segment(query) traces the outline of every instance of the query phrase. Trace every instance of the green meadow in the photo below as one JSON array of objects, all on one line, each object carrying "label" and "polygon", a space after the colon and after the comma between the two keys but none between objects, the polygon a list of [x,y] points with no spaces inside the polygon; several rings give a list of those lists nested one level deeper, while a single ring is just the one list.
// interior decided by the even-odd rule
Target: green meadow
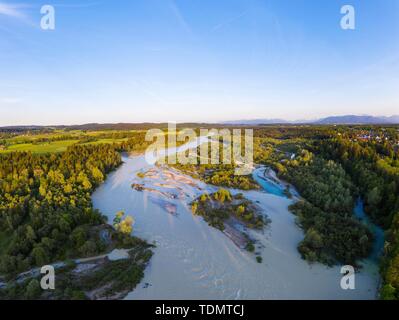
[{"label": "green meadow", "polygon": [[16,144],[8,146],[6,150],[0,150],[0,153],[5,153],[18,152],[16,151],[23,152],[23,151],[41,154],[46,153],[50,153],[63,152],[70,146],[80,141],[78,140],[67,140],[63,141],[59,141],[40,143],[36,144],[30,143],[26,143]]},{"label": "green meadow", "polygon": [[[7,144],[3,146],[0,140],[0,153],[23,152],[31,152],[35,154],[55,153],[64,152],[70,146],[76,144],[87,145],[108,144],[124,142],[128,140],[128,137],[122,138],[104,138],[102,137],[105,133],[110,134],[110,132],[101,132],[103,131],[95,132],[83,132],[79,130],[67,132],[63,131],[56,131],[51,133],[34,135],[31,136],[21,135],[3,140],[7,142]],[[121,132],[111,132],[112,133],[116,134]],[[85,139],[89,139],[87,143]]]}]

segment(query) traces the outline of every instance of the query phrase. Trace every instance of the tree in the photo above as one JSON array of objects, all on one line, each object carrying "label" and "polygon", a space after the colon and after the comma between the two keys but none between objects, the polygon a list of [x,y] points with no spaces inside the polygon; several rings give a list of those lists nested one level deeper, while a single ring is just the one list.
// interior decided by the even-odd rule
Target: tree
[{"label": "tree", "polygon": [[80,171],[76,180],[82,184],[84,190],[90,190],[92,187],[92,185],[88,177],[84,172],[85,171]]},{"label": "tree", "polygon": [[395,288],[399,288],[399,254],[397,254],[392,260],[386,274],[386,279],[388,283],[392,284]]},{"label": "tree", "polygon": [[26,236],[29,241],[32,242],[36,239],[36,235],[33,229],[30,225],[28,225],[26,231]]},{"label": "tree", "polygon": [[381,199],[380,191],[379,191],[378,187],[373,188],[368,194],[367,198],[368,204],[373,205],[371,206],[376,206],[380,203]]},{"label": "tree", "polygon": [[232,199],[232,197],[229,191],[225,189],[221,188],[215,193],[214,194],[214,199],[222,203],[224,203],[227,199],[227,201],[231,201]]},{"label": "tree", "polygon": [[198,202],[194,201],[196,202],[193,202],[191,206],[191,210],[193,214],[196,214],[198,209]]},{"label": "tree", "polygon": [[96,183],[100,183],[104,180],[104,176],[100,170],[96,167],[93,167],[91,171],[93,179],[94,179]]},{"label": "tree", "polygon": [[82,255],[86,256],[90,256],[95,254],[97,251],[97,247],[95,242],[91,240],[87,240],[79,249],[79,251]]},{"label": "tree", "polygon": [[115,229],[124,234],[131,234],[131,233],[133,229],[134,220],[133,217],[129,216],[126,216],[125,219],[122,220],[123,217],[125,213],[123,212],[125,211],[118,211],[113,221]]},{"label": "tree", "polygon": [[276,163],[275,166],[279,175],[284,174],[288,171],[287,170],[281,163]]},{"label": "tree", "polygon": [[47,194],[46,186],[45,184],[41,184],[39,188],[39,192],[42,197],[45,197]]},{"label": "tree", "polygon": [[245,207],[242,205],[241,205],[237,207],[237,213],[239,216],[243,215],[245,211]]},{"label": "tree", "polygon": [[315,249],[319,249],[323,247],[323,241],[322,237],[317,231],[312,228],[307,231],[304,242],[310,247]]},{"label": "tree", "polygon": [[119,223],[119,225],[118,229],[121,233],[126,234],[131,234],[133,230],[134,219],[131,216],[127,216],[126,218]]},{"label": "tree", "polygon": [[121,222],[122,218],[124,215],[125,214],[124,211],[118,211],[116,214],[116,215],[113,220],[113,224],[115,228],[120,222]]},{"label": "tree", "polygon": [[385,284],[382,288],[380,294],[381,299],[384,300],[396,300],[396,289],[390,284]]},{"label": "tree", "polygon": [[73,191],[72,185],[69,183],[67,183],[64,187],[64,193],[69,194],[71,194]]},{"label": "tree", "polygon": [[44,265],[48,262],[49,258],[48,258],[47,254],[41,245],[37,245],[32,251],[32,256],[35,262],[35,265],[40,266]]},{"label": "tree", "polygon": [[39,282],[37,279],[32,279],[26,288],[26,293],[25,291],[26,298],[31,300],[39,298],[39,297],[41,294],[41,290]]}]

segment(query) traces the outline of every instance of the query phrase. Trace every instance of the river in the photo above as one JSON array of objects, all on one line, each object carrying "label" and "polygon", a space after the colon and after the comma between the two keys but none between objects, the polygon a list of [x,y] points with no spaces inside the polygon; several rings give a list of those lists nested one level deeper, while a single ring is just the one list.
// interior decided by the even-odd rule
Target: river
[{"label": "river", "polygon": [[374,262],[378,262],[381,255],[383,251],[385,241],[384,230],[380,227],[373,223],[370,219],[366,214],[364,210],[364,203],[360,198],[356,201],[356,205],[354,211],[355,216],[359,218],[362,223],[366,225],[373,234],[374,236],[374,241],[371,253],[368,259]]},{"label": "river", "polygon": [[[263,263],[257,263],[253,254],[239,248],[223,233],[211,227],[200,217],[192,215],[188,203],[204,191],[211,192],[216,188],[172,170],[165,170],[147,162],[144,156],[131,156],[123,155],[123,164],[114,172],[109,175],[106,180],[93,194],[94,207],[98,209],[112,221],[117,211],[122,210],[135,217],[134,235],[156,244],[153,257],[145,272],[144,278],[134,291],[129,293],[126,299],[375,299],[379,280],[378,269],[375,262],[370,260],[366,262],[367,267],[356,275],[356,290],[343,290],[340,286],[340,265],[331,268],[318,264],[309,264],[301,258],[297,250],[297,245],[303,238],[303,231],[296,225],[294,215],[288,211],[288,207],[294,200],[289,199],[279,192],[270,193],[263,183],[265,190],[241,192],[249,199],[255,201],[261,206],[271,222],[263,231],[247,231],[256,241],[256,250],[263,258]],[[147,172],[151,170],[152,176],[144,179],[145,183],[160,192],[138,191],[132,188],[131,184],[136,181],[138,172]],[[168,198],[161,193],[173,195]]]}]

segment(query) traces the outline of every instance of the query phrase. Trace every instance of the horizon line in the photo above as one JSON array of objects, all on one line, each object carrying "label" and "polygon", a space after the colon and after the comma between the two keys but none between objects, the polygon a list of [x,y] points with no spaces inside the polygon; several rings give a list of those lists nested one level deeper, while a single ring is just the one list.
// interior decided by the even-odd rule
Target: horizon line
[{"label": "horizon line", "polygon": [[[152,121],[132,122],[87,122],[71,124],[22,124],[0,125],[0,128],[34,127],[44,127],[48,128],[55,127],[68,127],[90,125],[127,125],[162,124],[174,123],[178,125],[179,124],[236,124],[236,125],[240,124],[240,121],[244,122],[257,121],[277,121],[272,123],[264,123],[265,124],[311,124],[328,118],[343,117],[362,117],[385,118],[399,117],[399,114],[389,115],[352,114],[351,114],[345,114],[341,115],[332,115],[324,117],[308,119],[292,120],[288,120],[281,118],[260,118],[239,119],[233,120],[211,121],[158,121],[150,122]],[[354,123],[359,125],[363,123],[361,123]],[[380,123],[383,124],[391,124],[389,123]],[[257,125],[261,125],[262,123],[258,123]]]}]

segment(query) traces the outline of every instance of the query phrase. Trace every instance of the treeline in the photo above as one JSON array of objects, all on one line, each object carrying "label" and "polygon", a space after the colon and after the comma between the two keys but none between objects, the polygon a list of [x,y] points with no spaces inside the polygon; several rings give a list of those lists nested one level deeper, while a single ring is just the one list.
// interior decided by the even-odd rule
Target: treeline
[{"label": "treeline", "polygon": [[276,163],[275,167],[281,177],[296,186],[304,200],[298,202],[291,206],[291,210],[298,216],[298,222],[305,231],[305,237],[298,248],[302,256],[309,261],[317,261],[328,264],[345,263],[355,265],[357,260],[367,256],[371,248],[373,237],[367,228],[353,216],[353,211],[355,200],[356,189],[342,167],[334,161],[327,161],[304,149],[301,154],[294,160],[288,160],[282,163]]},{"label": "treeline", "polygon": [[195,178],[198,178],[207,183],[212,185],[230,188],[234,188],[244,190],[258,189],[259,185],[253,180],[252,175],[244,175],[240,176],[235,174],[235,170],[237,167],[233,165],[213,164],[207,164],[209,165],[202,164],[194,165],[184,164],[186,165],[178,164],[173,165],[173,167]]},{"label": "treeline", "polygon": [[82,144],[97,141],[101,139],[129,139],[135,141],[135,142],[140,141],[141,144],[144,140],[145,132],[137,131],[117,131],[105,132],[90,134],[84,131],[78,133],[72,134],[68,133],[66,130],[65,133],[61,134],[50,133],[46,136],[44,132],[42,137],[35,137],[35,135],[19,137],[16,139],[8,139],[14,136],[8,136],[4,134],[4,138],[0,139],[0,144],[7,146],[18,144],[22,144],[33,143],[31,144],[49,143],[58,141],[77,140],[79,144]]},{"label": "treeline", "polygon": [[305,126],[301,125],[280,125],[278,126],[272,125],[268,126],[259,126],[254,129],[254,137],[261,138],[272,138],[282,140],[295,139],[299,138],[312,139],[323,139],[331,137],[334,133],[335,129],[329,126],[313,126],[309,125]]},{"label": "treeline", "polygon": [[92,192],[104,179],[106,174],[121,164],[121,156],[112,145],[101,145],[75,146],[68,148],[66,152],[59,154],[33,155],[29,153],[13,153],[0,155],[0,216],[1,250],[0,273],[14,274],[25,270],[32,266],[39,266],[57,260],[61,260],[71,257],[93,255],[103,250],[101,242],[90,234],[90,229],[86,226],[95,226],[104,223],[105,219],[98,211],[93,209],[90,196]]},{"label": "treeline", "polygon": [[341,163],[358,187],[365,202],[365,212],[377,223],[381,225],[387,230],[384,257],[381,268],[384,284],[381,292],[382,298],[388,299],[399,298],[399,152],[398,147],[391,143],[360,142],[338,137],[329,140],[315,144],[321,155],[327,158],[333,159]]},{"label": "treeline", "polygon": [[318,143],[316,145],[318,152],[324,157],[340,162],[345,169],[359,188],[365,202],[365,211],[379,224],[386,228],[390,226],[395,215],[399,209],[399,153],[394,147],[386,144],[381,144],[351,141],[351,140],[339,138],[335,138],[330,140]]}]

